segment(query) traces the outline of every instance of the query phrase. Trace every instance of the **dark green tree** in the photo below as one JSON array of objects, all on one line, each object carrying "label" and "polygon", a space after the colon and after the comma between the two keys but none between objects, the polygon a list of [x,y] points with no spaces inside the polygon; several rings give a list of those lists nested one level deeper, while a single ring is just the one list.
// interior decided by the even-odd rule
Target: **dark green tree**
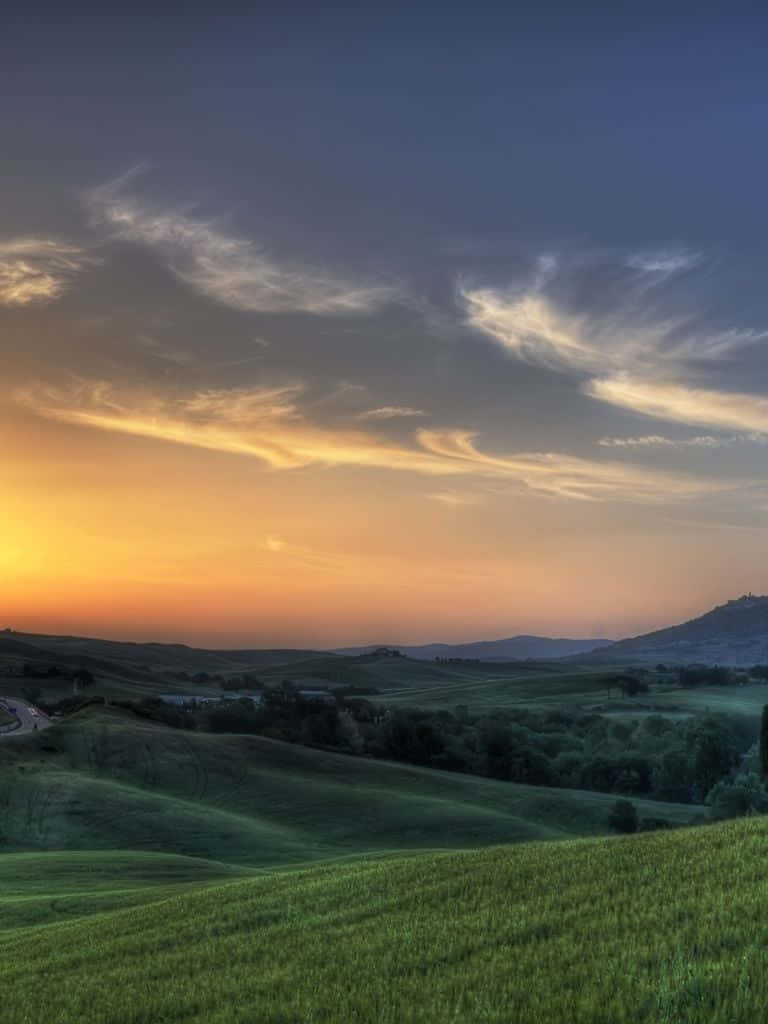
[{"label": "dark green tree", "polygon": [[760,732],[760,744],[759,748],[761,777],[765,780],[768,776],[768,705],[764,705],[762,714]]},{"label": "dark green tree", "polygon": [[72,673],[73,693],[76,694],[83,688],[93,685],[96,681],[90,670],[81,667]]},{"label": "dark green tree", "polygon": [[608,824],[618,832],[625,833],[633,833],[637,831],[638,827],[638,816],[635,806],[631,801],[624,799],[619,799],[613,805],[608,817]]}]

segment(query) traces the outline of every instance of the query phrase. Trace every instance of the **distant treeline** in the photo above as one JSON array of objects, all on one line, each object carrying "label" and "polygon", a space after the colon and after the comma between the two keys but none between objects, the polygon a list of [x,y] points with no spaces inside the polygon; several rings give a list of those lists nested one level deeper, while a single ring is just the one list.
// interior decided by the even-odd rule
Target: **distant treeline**
[{"label": "distant treeline", "polygon": [[745,718],[706,713],[675,721],[656,713],[633,719],[562,710],[540,711],[521,708],[473,715],[464,705],[449,711],[386,707],[359,696],[336,694],[334,699],[307,698],[288,685],[264,691],[259,704],[247,698],[201,707],[176,707],[155,699],[110,702],[172,727],[236,733],[250,733],[329,750],[534,785],[573,788],[687,803],[711,802],[715,816],[768,808],[768,800],[758,779],[757,724]]}]

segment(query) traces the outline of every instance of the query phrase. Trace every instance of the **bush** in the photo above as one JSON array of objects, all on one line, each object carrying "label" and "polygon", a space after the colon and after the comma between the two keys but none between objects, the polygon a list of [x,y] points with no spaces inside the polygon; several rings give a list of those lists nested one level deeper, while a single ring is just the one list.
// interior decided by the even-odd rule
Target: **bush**
[{"label": "bush", "polygon": [[710,808],[710,817],[715,820],[738,817],[756,813],[765,813],[768,809],[768,795],[757,773],[745,773],[737,776],[732,781],[720,780],[707,795],[706,802]]},{"label": "bush", "polygon": [[631,801],[624,799],[619,799],[612,806],[608,819],[608,824],[616,831],[622,833],[635,833],[638,829],[638,817],[636,807]]}]

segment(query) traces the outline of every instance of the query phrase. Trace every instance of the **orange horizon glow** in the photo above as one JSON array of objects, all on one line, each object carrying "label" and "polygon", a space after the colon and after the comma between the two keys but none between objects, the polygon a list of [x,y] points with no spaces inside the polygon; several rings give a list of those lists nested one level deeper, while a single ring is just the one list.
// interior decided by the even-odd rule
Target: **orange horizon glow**
[{"label": "orange horizon glow", "polygon": [[[677,586],[654,569],[659,543],[632,510],[623,513],[621,526],[596,537],[593,523],[607,508],[592,503],[543,500],[517,492],[479,492],[478,505],[435,500],[434,485],[408,473],[389,473],[385,490],[373,471],[314,468],[279,473],[262,471],[248,459],[143,439],[99,434],[41,421],[26,421],[15,445],[7,432],[2,450],[6,486],[2,514],[0,624],[20,631],[190,643],[203,646],[326,647],[372,642],[472,641],[519,634],[620,637],[680,620],[722,599],[725,571],[692,599],[687,574],[696,572],[697,546],[685,541],[686,526],[679,527],[669,555],[678,565]],[[540,536],[560,537],[542,550]]]}]

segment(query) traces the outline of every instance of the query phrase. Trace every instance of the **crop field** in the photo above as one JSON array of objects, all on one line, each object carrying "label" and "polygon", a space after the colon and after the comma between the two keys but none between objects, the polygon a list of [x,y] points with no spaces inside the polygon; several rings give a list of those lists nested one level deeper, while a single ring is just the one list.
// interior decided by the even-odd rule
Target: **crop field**
[{"label": "crop field", "polygon": [[653,702],[661,707],[668,706],[696,712],[709,710],[715,712],[723,712],[754,717],[760,717],[763,708],[768,702],[768,686],[764,683],[752,683],[741,686],[736,685],[720,687],[702,687],[678,689],[665,693],[653,694]]},{"label": "crop field", "polygon": [[[314,1024],[332,1022],[529,1024],[536,1021],[566,1024],[743,1024],[761,1020],[768,1001],[768,955],[766,951],[768,822],[752,818],[735,823],[624,838],[580,840],[327,865],[223,883],[211,875],[189,890],[172,892],[161,879],[155,900],[67,920],[0,930],[1,1019],[22,1024],[174,1024]],[[20,887],[52,884],[22,879]],[[72,892],[65,866],[62,887]]]},{"label": "crop field", "polygon": [[589,670],[576,672],[559,671],[517,674],[509,670],[505,674],[489,665],[484,665],[484,675],[468,675],[449,683],[442,682],[431,685],[412,685],[390,690],[384,695],[387,703],[416,705],[428,708],[444,708],[451,709],[457,705],[466,705],[474,711],[523,705],[548,707],[576,704],[604,699],[612,692],[615,698],[617,692],[611,681],[616,676],[616,669],[610,672]]},{"label": "crop field", "polygon": [[[42,735],[0,740],[0,829],[6,850],[141,849],[257,866],[274,866],[360,853],[454,847],[608,833],[607,816],[615,795],[513,784],[484,778],[326,752],[254,736],[185,732],[137,719],[127,712],[90,708],[58,724]],[[638,814],[682,824],[703,818],[702,807],[637,799]]]},{"label": "crop field", "polygon": [[0,855],[0,933],[20,927],[71,919],[105,911],[148,903],[188,890],[192,886],[250,875],[252,870],[223,863],[168,854],[133,851],[78,851],[69,853],[25,853]]}]

